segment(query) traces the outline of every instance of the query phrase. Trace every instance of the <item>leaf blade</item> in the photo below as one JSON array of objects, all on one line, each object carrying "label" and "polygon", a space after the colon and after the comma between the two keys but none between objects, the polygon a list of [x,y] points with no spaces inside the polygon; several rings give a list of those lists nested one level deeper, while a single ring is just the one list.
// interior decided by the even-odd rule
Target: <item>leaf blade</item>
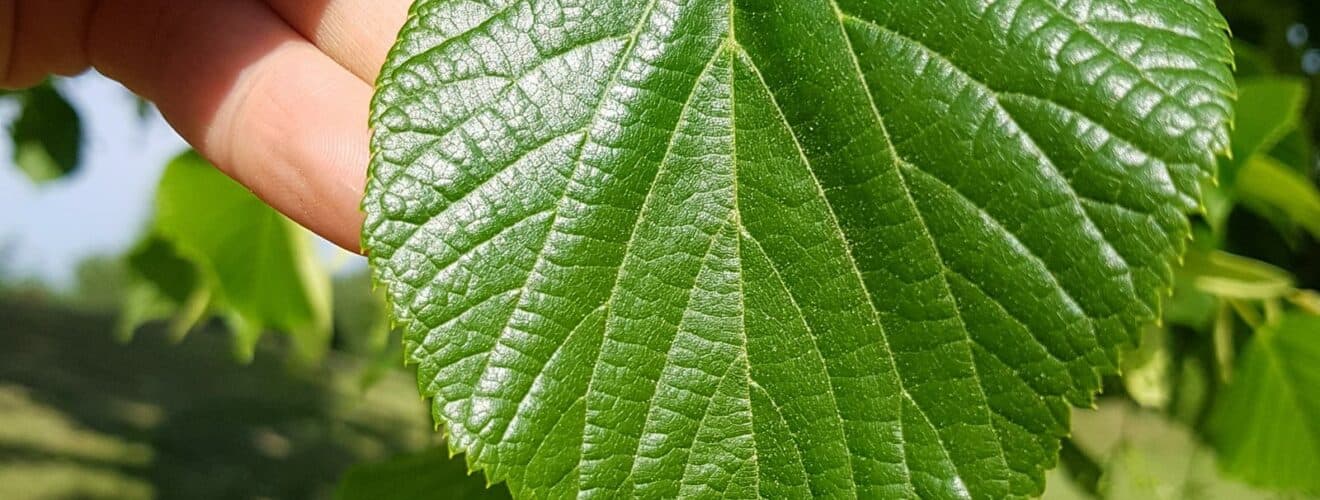
[{"label": "leaf blade", "polygon": [[[383,75],[372,112],[376,129],[364,240],[405,331],[407,351],[455,450],[521,495],[638,493],[754,495],[758,491],[874,496],[1026,496],[1038,493],[1067,427],[1067,402],[1086,404],[1140,323],[1152,318],[1188,231],[1184,212],[1198,207],[1200,181],[1214,169],[1213,152],[1225,148],[1232,86],[1223,24],[1208,3],[1124,3],[1113,10],[1040,1],[1020,4],[1023,17],[1050,20],[1046,35],[1074,34],[1085,47],[1064,50],[1020,31],[987,29],[1013,12],[931,2],[618,1],[594,3],[589,14],[547,2],[418,2]],[[1088,51],[1115,71],[1103,73],[1059,62]],[[1127,41],[1161,38],[1162,59],[1134,51]],[[1059,96],[1043,86],[1052,78],[1067,82]]]},{"label": "leaf blade", "polygon": [[1239,366],[1239,370],[1212,411],[1209,428],[1213,443],[1220,452],[1226,470],[1255,484],[1312,493],[1320,492],[1320,484],[1313,472],[1320,462],[1320,405],[1308,394],[1320,379],[1320,318],[1296,314],[1283,317],[1277,325],[1267,325],[1258,330],[1248,346]]},{"label": "leaf blade", "polygon": [[307,233],[193,152],[187,152],[168,163],[158,190],[156,219],[141,252],[135,253],[134,267],[143,283],[158,289],[163,296],[182,306],[191,294],[200,293],[209,300],[196,306],[194,322],[209,309],[226,317],[236,336],[235,351],[240,359],[250,359],[260,335],[268,328],[290,333],[300,361],[313,361],[323,356],[329,346],[331,332],[329,275],[314,256]]},{"label": "leaf blade", "polygon": [[14,164],[35,183],[40,184],[69,176],[76,171],[82,159],[83,126],[79,114],[52,82],[48,81],[38,86],[17,92],[13,94],[21,105],[21,112],[10,128],[10,134],[13,141]]}]

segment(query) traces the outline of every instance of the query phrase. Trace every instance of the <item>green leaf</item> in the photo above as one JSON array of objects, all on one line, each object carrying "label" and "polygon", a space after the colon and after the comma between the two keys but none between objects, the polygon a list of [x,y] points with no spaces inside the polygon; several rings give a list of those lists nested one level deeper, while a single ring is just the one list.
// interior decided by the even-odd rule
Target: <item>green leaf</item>
[{"label": "green leaf", "polygon": [[240,185],[226,177],[194,153],[186,153],[168,164],[157,192],[157,212],[151,238],[133,258],[133,267],[180,307],[208,307],[226,319],[237,336],[236,353],[242,358],[249,358],[262,331],[274,329],[291,334],[299,357],[309,360],[318,359],[328,347],[331,332],[330,311],[331,293],[328,272],[315,260],[308,235],[294,223],[275,211]]},{"label": "green leaf", "polygon": [[437,447],[416,454],[397,457],[380,463],[361,464],[347,470],[335,494],[335,500],[443,500],[498,499],[509,498],[508,489],[501,487],[487,489],[484,481],[478,476],[469,475],[462,460],[458,458],[451,458],[443,447]]},{"label": "green leaf", "polygon": [[1236,184],[1237,196],[1246,207],[1284,227],[1302,227],[1315,238],[1320,239],[1320,192],[1309,178],[1269,156],[1257,156],[1245,163]]},{"label": "green leaf", "polygon": [[10,130],[14,146],[14,162],[33,182],[42,183],[63,177],[73,172],[81,161],[82,126],[78,113],[49,81],[39,86],[16,93],[21,109],[20,115],[12,125]]},{"label": "green leaf", "polygon": [[[1297,128],[1307,101],[1309,84],[1306,80],[1278,75],[1243,79],[1238,84],[1238,95],[1236,121],[1232,136],[1232,160],[1228,162],[1235,166],[1243,164],[1259,153],[1267,152],[1278,144],[1288,133]],[[1235,168],[1225,168],[1221,174],[1227,184],[1234,179],[1229,173],[1235,172]]]},{"label": "green leaf", "polygon": [[1060,457],[1061,469],[1074,484],[1089,497],[1095,498],[1099,495],[1100,483],[1103,473],[1103,466],[1098,463],[1087,453],[1078,446],[1073,440],[1065,438],[1061,441]]},{"label": "green leaf", "polygon": [[1275,75],[1279,72],[1270,56],[1260,48],[1236,38],[1231,42],[1234,55],[1234,72],[1240,79],[1246,77],[1255,77],[1265,75]]},{"label": "green leaf", "polygon": [[1068,402],[1086,404],[1143,322],[1153,319],[1189,230],[1184,212],[1198,208],[1198,189],[1227,145],[1233,87],[1225,25],[1210,1],[982,2],[847,0],[604,0],[593,2],[419,0],[383,72],[372,112],[374,158],[366,198],[365,245],[405,333],[406,351],[454,449],[520,496],[727,496],[996,497],[1037,495],[1068,426]]},{"label": "green leaf", "polygon": [[198,284],[198,272],[194,264],[180,255],[171,240],[167,240],[157,235],[152,235],[137,245],[127,258],[129,267],[134,274],[152,283],[164,298],[179,303],[186,301]]},{"label": "green leaf", "polygon": [[1269,152],[1269,156],[1284,164],[1292,171],[1305,175],[1313,170],[1315,162],[1314,149],[1310,139],[1311,135],[1309,128],[1303,120],[1298,127],[1284,136]]},{"label": "green leaf", "polygon": [[1308,314],[1320,316],[1320,293],[1312,290],[1298,290],[1286,298],[1289,302]]},{"label": "green leaf", "polygon": [[210,291],[198,281],[198,270],[192,262],[180,256],[171,242],[155,235],[151,235],[138,243],[126,258],[130,279],[120,310],[115,332],[116,338],[126,342],[133,338],[140,327],[152,321],[173,318],[172,333],[175,339],[181,338],[201,319],[194,311],[179,310],[201,291]]},{"label": "green leaf", "polygon": [[1226,221],[1238,203],[1273,223],[1284,236],[1295,235],[1299,227],[1320,237],[1320,221],[1314,214],[1320,207],[1320,193],[1307,176],[1312,153],[1302,117],[1308,99],[1309,87],[1307,80],[1279,75],[1260,75],[1238,80],[1237,123],[1233,130],[1233,156],[1220,161],[1220,177],[1222,185],[1206,190],[1206,220],[1218,231],[1224,231]]},{"label": "green leaf", "polygon": [[1143,330],[1138,348],[1125,352],[1122,362],[1122,381],[1128,395],[1138,404],[1146,408],[1163,409],[1168,407],[1172,399],[1175,363],[1171,343],[1170,332],[1165,328],[1148,324]]},{"label": "green leaf", "polygon": [[1173,289],[1170,297],[1165,301],[1161,320],[1170,324],[1188,327],[1200,331],[1205,331],[1213,319],[1219,300],[1199,287],[1197,282],[1206,269],[1208,255],[1217,251],[1202,247],[1208,242],[1213,243],[1214,235],[1207,234],[1208,230],[1202,227],[1195,245],[1190,246],[1182,264],[1176,269]]},{"label": "green leaf", "polygon": [[1265,300],[1281,298],[1295,290],[1293,275],[1284,270],[1261,261],[1220,251],[1205,252],[1194,251],[1189,253],[1180,274],[1192,283],[1199,290],[1221,298],[1253,300]]},{"label": "green leaf", "polygon": [[[1239,78],[1239,98],[1236,104],[1236,125],[1232,133],[1232,157],[1221,160],[1220,178],[1222,185],[1206,189],[1207,220],[1219,232],[1223,232],[1228,217],[1238,202],[1275,224],[1285,236],[1293,235],[1299,227],[1320,236],[1320,224],[1311,212],[1320,201],[1320,195],[1306,175],[1310,161],[1310,147],[1304,130],[1302,117],[1308,98],[1309,82],[1298,78],[1272,75]],[[1288,164],[1282,163],[1272,154],[1279,154]]]},{"label": "green leaf", "polygon": [[1287,315],[1276,325],[1264,326],[1256,332],[1240,361],[1235,377],[1219,398],[1210,421],[1211,437],[1228,471],[1253,483],[1271,487],[1320,493],[1320,432],[1320,360],[1320,317],[1304,315]]}]

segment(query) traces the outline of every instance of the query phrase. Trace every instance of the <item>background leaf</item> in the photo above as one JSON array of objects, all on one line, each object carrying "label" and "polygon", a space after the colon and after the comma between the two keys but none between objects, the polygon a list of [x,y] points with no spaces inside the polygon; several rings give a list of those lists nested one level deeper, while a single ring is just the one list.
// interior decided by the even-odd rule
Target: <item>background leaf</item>
[{"label": "background leaf", "polygon": [[1265,326],[1256,332],[1241,359],[1236,375],[1217,402],[1211,422],[1211,434],[1225,466],[1230,472],[1254,483],[1320,494],[1320,477],[1314,472],[1320,469],[1320,398],[1316,398],[1316,388],[1320,386],[1320,316],[1289,315],[1276,325]]},{"label": "background leaf", "polygon": [[307,233],[192,152],[173,160],[163,175],[157,195],[157,216],[149,236],[129,259],[143,285],[156,289],[137,291],[121,327],[127,330],[167,309],[161,302],[174,304],[184,320],[178,332],[185,331],[207,311],[224,317],[236,335],[235,352],[240,358],[249,359],[260,334],[270,328],[291,334],[298,354],[304,360],[318,359],[329,346],[331,327],[330,304],[332,296],[327,271],[315,259]]},{"label": "background leaf", "polygon": [[1238,102],[1235,126],[1232,135],[1232,158],[1225,161],[1229,164],[1221,170],[1222,181],[1229,185],[1235,181],[1237,168],[1258,154],[1267,153],[1290,133],[1297,129],[1301,121],[1301,114],[1307,102],[1308,96],[1306,82],[1300,79],[1274,75],[1241,79],[1238,83]]},{"label": "background leaf", "polygon": [[1222,252],[1209,252],[1193,251],[1188,253],[1182,270],[1189,281],[1200,290],[1220,298],[1260,300],[1281,298],[1294,290],[1294,279],[1288,272],[1263,262]]},{"label": "background leaf", "polygon": [[1286,231],[1290,226],[1295,225],[1305,229],[1314,238],[1320,239],[1320,192],[1306,175],[1298,172],[1270,156],[1256,156],[1247,161],[1235,186],[1238,194],[1244,205],[1272,221]]},{"label": "background leaf", "polygon": [[9,127],[14,147],[14,163],[34,182],[41,183],[61,178],[73,172],[81,162],[82,125],[78,114],[50,81],[38,86],[9,94],[16,98],[21,108],[19,116]]},{"label": "background leaf", "polygon": [[132,338],[137,329],[149,322],[178,316],[172,329],[174,338],[179,338],[194,326],[198,318],[193,315],[189,317],[180,312],[191,297],[195,298],[200,290],[207,290],[199,281],[198,270],[192,262],[180,256],[171,242],[158,236],[151,236],[142,241],[126,258],[130,274],[130,278],[116,329],[117,338],[126,341]]}]

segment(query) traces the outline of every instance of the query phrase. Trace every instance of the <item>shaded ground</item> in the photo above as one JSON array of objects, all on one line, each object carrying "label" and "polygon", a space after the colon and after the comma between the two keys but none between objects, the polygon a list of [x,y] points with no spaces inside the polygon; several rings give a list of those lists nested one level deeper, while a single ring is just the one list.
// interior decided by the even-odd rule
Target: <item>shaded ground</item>
[{"label": "shaded ground", "polygon": [[129,345],[112,341],[113,317],[78,312],[26,301],[0,301],[0,498],[159,498],[164,499],[329,498],[341,473],[351,464],[427,447],[439,439],[406,372],[391,373],[364,395],[359,388],[361,368],[357,362],[333,355],[322,367],[308,370],[288,366],[277,342],[267,343],[250,366],[232,362],[228,341],[217,328],[208,328],[173,346],[159,328],[147,328]]}]

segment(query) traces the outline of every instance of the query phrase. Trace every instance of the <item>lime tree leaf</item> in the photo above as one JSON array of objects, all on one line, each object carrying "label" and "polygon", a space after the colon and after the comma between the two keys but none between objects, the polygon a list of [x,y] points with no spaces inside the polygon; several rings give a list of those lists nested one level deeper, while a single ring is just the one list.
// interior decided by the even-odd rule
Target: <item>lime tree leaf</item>
[{"label": "lime tree leaf", "polygon": [[[1314,237],[1320,237],[1320,193],[1306,174],[1310,159],[1310,147],[1304,130],[1302,117],[1308,98],[1309,82],[1297,78],[1277,76],[1240,79],[1235,128],[1232,133],[1233,159],[1221,161],[1221,176],[1230,194],[1244,206],[1275,224],[1285,236],[1294,234],[1298,228],[1304,229]],[[1227,210],[1220,210],[1220,219],[1227,215]]]},{"label": "lime tree leaf", "polygon": [[1303,174],[1270,156],[1259,155],[1249,160],[1241,169],[1235,184],[1236,194],[1244,206],[1269,219],[1282,228],[1302,227],[1315,238],[1320,238],[1320,192],[1313,181]]},{"label": "lime tree leaf", "polygon": [[331,329],[330,309],[331,293],[328,272],[316,261],[307,233],[194,153],[186,153],[168,164],[158,189],[156,218],[149,237],[129,259],[138,276],[155,287],[156,293],[136,292],[129,317],[122,328],[135,328],[137,322],[159,315],[161,300],[182,307],[183,324],[191,325],[204,310],[224,317],[237,336],[236,353],[240,358],[249,359],[261,333],[271,328],[291,334],[299,356],[309,360],[319,358],[328,347]]},{"label": "lime tree leaf", "polygon": [[163,298],[179,303],[183,303],[198,285],[198,272],[194,264],[180,255],[172,242],[158,235],[153,235],[138,244],[127,258],[128,266],[133,273],[151,283],[158,289]]},{"label": "lime tree leaf", "polygon": [[1155,313],[1189,229],[1184,212],[1198,208],[1199,188],[1226,147],[1233,89],[1225,24],[1209,0],[1020,1],[1016,2],[834,0],[603,0],[594,2],[419,0],[383,72],[373,108],[373,159],[366,199],[365,247],[405,332],[406,352],[454,450],[519,496],[996,497],[1037,495],[1068,425],[1068,403],[1088,404],[1118,352]]},{"label": "lime tree leaf", "polygon": [[1277,160],[1296,172],[1301,173],[1307,173],[1311,171],[1314,160],[1313,146],[1310,139],[1311,134],[1304,120],[1295,129],[1284,136],[1269,152],[1269,156]]},{"label": "lime tree leaf", "polygon": [[[1071,439],[1064,439],[1061,443],[1059,455],[1061,465],[1060,470],[1075,487],[1081,489],[1077,497],[1084,498],[1094,498],[1099,496],[1100,481],[1104,472],[1103,464],[1098,463],[1087,452],[1083,450]],[[1051,483],[1051,487],[1046,490],[1043,498],[1051,498],[1051,492],[1056,492],[1067,487],[1060,487],[1058,483]]]},{"label": "lime tree leaf", "polygon": [[1139,405],[1146,408],[1159,409],[1166,409],[1171,402],[1174,390],[1174,376],[1175,362],[1170,331],[1160,326],[1148,325],[1142,329],[1141,338],[1137,348],[1125,352],[1122,361],[1122,381],[1128,395]]},{"label": "lime tree leaf", "polygon": [[1257,331],[1241,360],[1234,378],[1217,402],[1210,423],[1212,439],[1228,471],[1259,485],[1320,493],[1320,432],[1320,361],[1320,316],[1288,315],[1278,324],[1263,327]]},{"label": "lime tree leaf", "polygon": [[179,255],[172,242],[157,235],[152,235],[139,243],[127,258],[130,280],[124,295],[116,328],[116,337],[122,341],[130,341],[141,326],[155,320],[172,319],[170,327],[171,337],[180,340],[203,319],[210,305],[211,289],[199,282],[197,265]]},{"label": "lime tree leaf", "polygon": [[63,177],[73,172],[81,162],[82,125],[78,113],[72,106],[49,81],[36,87],[14,93],[21,107],[20,114],[10,128],[14,150],[14,162],[33,182],[42,183]]},{"label": "lime tree leaf", "polygon": [[335,493],[335,500],[452,500],[509,499],[509,491],[501,485],[487,490],[485,481],[478,475],[468,475],[466,466],[460,458],[450,456],[446,448],[438,447],[415,454],[397,457],[383,462],[356,465],[346,472]]},{"label": "lime tree leaf", "polygon": [[1310,164],[1309,146],[1301,128],[1304,109],[1307,102],[1309,84],[1303,79],[1276,75],[1239,78],[1234,127],[1231,135],[1232,157],[1221,159],[1219,173],[1222,184],[1206,191],[1207,220],[1220,232],[1236,204],[1240,203],[1275,224],[1284,235],[1292,235],[1300,226],[1315,235],[1320,235],[1320,224],[1312,215],[1320,196],[1305,175],[1306,168],[1294,169],[1270,155],[1278,153],[1293,163]]},{"label": "lime tree leaf", "polygon": [[[1309,83],[1302,78],[1275,76],[1248,78],[1239,82],[1236,121],[1232,136],[1232,159],[1229,163],[1240,165],[1258,154],[1268,152],[1300,124],[1303,111],[1307,102]],[[1227,174],[1230,170],[1226,168],[1221,174]]]},{"label": "lime tree leaf", "polygon": [[1239,38],[1234,38],[1231,43],[1234,56],[1234,73],[1240,79],[1247,77],[1257,77],[1265,75],[1278,75],[1279,71],[1270,55],[1266,54],[1264,50],[1250,43],[1243,41]]},{"label": "lime tree leaf", "polygon": [[1267,300],[1280,298],[1295,290],[1294,277],[1287,271],[1261,261],[1220,251],[1205,252],[1197,250],[1188,253],[1181,273],[1199,290],[1221,298],[1255,300]]}]

